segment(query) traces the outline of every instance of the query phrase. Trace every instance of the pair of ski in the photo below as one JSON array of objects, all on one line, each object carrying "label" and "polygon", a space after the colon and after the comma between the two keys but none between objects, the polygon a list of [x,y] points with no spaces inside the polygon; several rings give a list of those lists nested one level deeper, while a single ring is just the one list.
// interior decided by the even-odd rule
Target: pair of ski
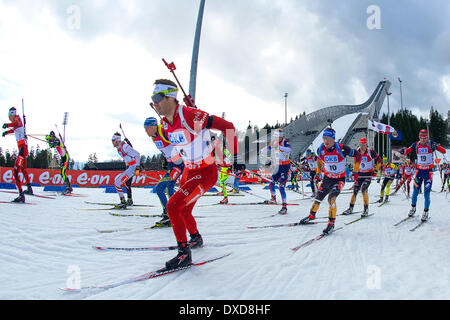
[{"label": "pair of ski", "polygon": [[28,205],[35,205],[38,203],[22,202],[6,201],[0,201],[0,203],[7,204],[13,204]]},{"label": "pair of ski", "polygon": [[181,271],[188,269],[195,266],[200,266],[229,256],[232,253],[227,253],[220,256],[210,259],[198,261],[184,267],[177,268],[173,269],[169,269],[163,268],[153,271],[137,276],[121,281],[115,282],[110,284],[94,286],[90,286],[78,288],[60,288],[61,291],[68,292],[77,293],[84,292],[88,292],[96,290],[100,290],[100,291],[109,289],[121,286],[126,284],[138,282],[147,280],[159,277]]},{"label": "pair of ski", "polygon": [[[26,196],[32,196],[40,198],[49,199],[55,199],[55,197],[51,196],[47,196],[35,194],[34,193],[32,194],[26,194]],[[4,190],[0,190],[0,192],[13,194],[17,194],[17,192],[15,191]]]},{"label": "pair of ski", "polygon": [[[124,251],[129,252],[150,251],[171,251],[176,250],[179,248],[175,245],[171,246],[158,246],[136,247],[117,247],[97,246],[93,246],[93,249],[100,251]],[[232,244],[233,243],[222,243],[224,244],[203,245],[202,248],[206,247],[224,247],[224,246]]]},{"label": "pair of ski", "polygon": [[[251,227],[246,227],[249,229],[273,228],[286,227],[293,227],[301,225],[315,224],[322,223],[327,223],[327,221],[310,221],[306,223],[301,223],[299,222],[282,224],[272,225],[259,226]],[[358,218],[347,223],[344,224],[348,225],[346,224],[351,224],[361,220],[366,217],[371,216],[374,214],[369,214],[369,215],[362,217]],[[316,217],[316,219],[328,219],[328,217]],[[363,212],[361,211],[356,211],[351,213],[352,214],[361,213]],[[342,213],[338,215],[349,216],[350,214],[344,214]],[[279,213],[278,213],[271,216],[280,215]]]},{"label": "pair of ski", "polygon": [[144,227],[140,229],[133,229],[129,228],[117,229],[112,229],[106,230],[96,229],[97,232],[102,233],[111,233],[128,231],[147,230],[156,229],[169,228],[169,226],[162,226],[152,225],[154,226]]},{"label": "pair of ski", "polygon": [[[334,232],[339,230],[343,229],[343,226],[331,230],[329,233],[323,233],[316,237],[304,242],[293,248],[290,249],[294,251],[294,252],[297,251],[302,248],[310,245],[315,242],[320,240]],[[347,223],[345,223],[345,225],[349,225],[356,222],[363,220],[363,219],[373,215],[374,214],[370,214],[366,216],[362,216],[359,218],[354,220]]]},{"label": "pair of ski", "polygon": [[[277,205],[281,206],[282,204],[266,202],[251,202],[247,203],[227,203],[225,204],[219,203],[204,205],[200,205],[196,207],[202,207],[217,206],[215,205],[222,206],[227,206],[245,205]],[[285,205],[292,206],[299,206],[299,204],[289,203]]]},{"label": "pair of ski", "polygon": [[[414,216],[408,216],[395,224],[392,226],[398,226],[405,222],[410,220],[414,218]],[[427,222],[429,220],[421,220],[416,226],[409,230],[410,231],[414,231],[419,228]]]}]

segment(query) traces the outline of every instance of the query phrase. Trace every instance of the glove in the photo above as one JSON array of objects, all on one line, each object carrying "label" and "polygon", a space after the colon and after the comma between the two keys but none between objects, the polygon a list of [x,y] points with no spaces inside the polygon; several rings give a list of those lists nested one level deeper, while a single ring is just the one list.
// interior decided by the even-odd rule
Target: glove
[{"label": "glove", "polygon": [[140,166],[136,166],[135,171],[135,175],[138,176],[139,175],[141,170]]},{"label": "glove", "polygon": [[238,157],[236,153],[233,157],[233,162],[232,167],[234,172],[238,171],[245,170],[246,168],[245,164],[239,164],[237,159]]},{"label": "glove", "polygon": [[405,153],[405,149],[403,148],[398,152],[403,155]]},{"label": "glove", "polygon": [[271,161],[267,161],[269,162],[265,163],[264,167],[270,167],[271,165]]},{"label": "glove", "polygon": [[4,137],[8,134],[7,133],[6,131],[2,133],[2,137]]},{"label": "glove", "polygon": [[4,129],[8,128],[8,124],[6,123],[4,123],[2,127]]},{"label": "glove", "polygon": [[316,174],[314,178],[315,183],[318,184],[320,180],[320,177]]},{"label": "glove", "polygon": [[168,163],[166,158],[164,157],[163,156],[162,164],[162,168],[165,170],[169,169],[168,168]]}]

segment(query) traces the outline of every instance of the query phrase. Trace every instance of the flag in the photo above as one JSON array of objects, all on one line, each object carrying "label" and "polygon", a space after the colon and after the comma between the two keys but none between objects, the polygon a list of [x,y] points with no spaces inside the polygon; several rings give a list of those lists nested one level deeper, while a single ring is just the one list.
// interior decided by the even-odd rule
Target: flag
[{"label": "flag", "polygon": [[400,131],[394,129],[394,132],[392,132],[389,134],[389,138],[393,140],[402,140],[402,135]]},{"label": "flag", "polygon": [[396,130],[392,127],[385,124],[369,120],[368,121],[368,129],[384,134],[388,135],[392,133],[394,137],[397,135],[397,130]]}]

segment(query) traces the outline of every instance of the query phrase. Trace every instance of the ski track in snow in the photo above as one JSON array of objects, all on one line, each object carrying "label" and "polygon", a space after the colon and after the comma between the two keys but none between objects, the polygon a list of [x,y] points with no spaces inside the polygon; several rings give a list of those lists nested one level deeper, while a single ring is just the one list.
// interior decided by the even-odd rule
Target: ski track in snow
[{"label": "ski track in snow", "polygon": [[[93,290],[81,293],[64,293],[58,288],[69,286],[73,270],[80,270],[81,286],[109,284],[156,270],[176,254],[175,250],[163,252],[155,251],[96,251],[91,246],[137,247],[176,245],[172,229],[143,230],[160,218],[120,217],[109,215],[107,210],[89,211],[80,209],[103,207],[85,203],[85,201],[118,202],[118,195],[103,193],[103,189],[76,189],[89,197],[58,197],[54,200],[27,196],[27,200],[38,203],[34,206],[1,204],[0,262],[0,299],[227,299],[261,299],[266,300],[289,299],[445,299],[450,296],[449,276],[446,267],[449,262],[448,249],[450,242],[449,202],[444,193],[432,192],[431,221],[413,232],[408,231],[419,222],[423,207],[423,195],[419,195],[417,217],[398,226],[392,226],[408,214],[410,203],[401,191],[390,198],[390,202],[382,207],[372,204],[369,209],[374,215],[350,225],[343,224],[358,218],[360,214],[337,216],[336,225],[344,228],[295,252],[291,248],[320,234],[327,224],[291,227],[252,229],[246,227],[296,222],[308,215],[312,201],[296,201],[302,196],[288,190],[288,202],[301,204],[288,207],[288,215],[268,217],[279,210],[281,206],[208,206],[194,209],[194,215],[203,217],[196,220],[206,246],[192,251],[194,262],[232,252],[232,255],[218,261],[154,279],[129,284],[107,290]],[[126,211],[132,214],[161,214],[158,197],[147,189],[133,188],[135,203],[156,205],[158,207]],[[338,214],[348,207],[350,194],[341,194],[337,200]],[[262,201],[246,193],[245,197],[231,197],[229,201],[239,203]],[[369,190],[371,202],[378,198],[381,185],[373,181]],[[269,199],[269,190],[263,190],[261,186],[250,186],[254,193]],[[129,228],[134,230],[111,233],[98,233],[95,229]],[[218,202],[222,197],[202,197],[198,203],[204,205]],[[318,217],[328,216],[328,205],[325,199],[317,213]],[[7,201],[14,199],[14,194],[0,193],[0,200]],[[439,174],[435,173],[433,189],[441,189]],[[362,197],[359,193],[354,211],[362,210]],[[36,193],[43,194],[42,188],[35,188]]]}]

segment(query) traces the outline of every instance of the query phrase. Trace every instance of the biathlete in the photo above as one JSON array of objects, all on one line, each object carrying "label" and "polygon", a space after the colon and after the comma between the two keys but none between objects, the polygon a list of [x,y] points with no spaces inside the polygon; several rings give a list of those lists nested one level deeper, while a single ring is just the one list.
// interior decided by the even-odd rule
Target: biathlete
[{"label": "biathlete", "polygon": [[448,163],[444,163],[443,166],[442,171],[443,175],[442,182],[441,192],[443,192],[445,188],[446,182],[447,184],[447,191],[450,191],[450,164]]},{"label": "biathlete", "polygon": [[389,162],[387,157],[383,157],[383,162],[378,179],[378,183],[381,179],[382,176],[384,178],[383,179],[380,192],[380,199],[376,202],[380,203],[389,201],[390,189],[390,187],[395,178],[396,170],[396,165],[390,162]]},{"label": "biathlete", "polygon": [[222,190],[220,194],[224,196],[224,197],[220,202],[220,204],[228,204],[228,192],[226,187],[227,185],[226,183],[229,177],[228,173],[231,171],[231,167],[232,155],[231,153],[227,148],[225,144],[222,149],[223,162],[221,159],[217,159],[219,174],[219,179],[218,177],[219,184],[222,189]]},{"label": "biathlete", "polygon": [[168,200],[166,195],[166,191],[169,198],[175,193],[175,184],[179,177],[183,174],[184,168],[184,164],[180,154],[176,151],[163,129],[163,126],[159,124],[157,119],[153,117],[148,117],[144,123],[144,127],[147,134],[152,140],[156,146],[162,153],[167,162],[166,172],[159,182],[156,184],[155,190],[163,208],[162,219],[155,223],[155,227],[170,227],[171,225],[167,210],[167,204]]},{"label": "biathlete", "polygon": [[406,186],[403,188],[406,188],[407,198],[411,197],[410,196],[410,183],[412,179],[413,171],[413,163],[412,165],[409,159],[407,159],[401,166],[399,170],[401,171],[401,180],[395,189],[394,194],[403,186]]},{"label": "biathlete", "polygon": [[290,165],[289,157],[292,151],[292,149],[288,140],[284,138],[284,133],[280,129],[274,132],[272,141],[269,145],[261,150],[261,153],[269,152],[271,156],[270,161],[266,163],[265,167],[273,165],[272,163],[276,166],[270,182],[269,187],[271,195],[271,199],[266,203],[272,203],[276,204],[276,198],[275,183],[278,183],[282,201],[282,207],[278,214],[287,215],[287,202],[286,198],[285,185],[287,181],[291,164]]},{"label": "biathlete", "polygon": [[57,138],[54,131],[51,131],[45,138],[50,148],[55,148],[58,153],[60,157],[60,165],[61,175],[63,179],[66,189],[61,193],[64,195],[69,194],[74,190],[71,186],[70,182],[66,174],[66,171],[68,167],[70,159],[64,143]]},{"label": "biathlete", "polygon": [[[162,79],[156,80],[152,98],[152,106],[158,114],[162,116],[162,124],[170,142],[181,155],[185,164],[186,180],[169,200],[167,204],[167,210],[177,243],[178,253],[174,258],[166,262],[165,267],[169,270],[187,266],[192,263],[192,257],[191,248],[201,247],[204,241],[198,230],[196,221],[192,214],[195,203],[202,195],[213,187],[217,181],[218,175],[215,159],[212,153],[213,147],[211,141],[210,129],[215,129],[221,131],[225,137],[233,156],[233,167],[237,169],[241,166],[237,162],[237,141],[235,129],[232,123],[203,111],[199,109],[180,105],[177,99],[178,86],[172,81]],[[188,242],[186,231],[190,233],[190,241]]]},{"label": "biathlete", "polygon": [[336,200],[345,184],[345,179],[346,157],[349,156],[353,157],[358,156],[358,151],[355,150],[345,145],[339,144],[335,141],[335,130],[331,128],[328,128],[323,131],[323,142],[317,151],[318,161],[316,174],[320,177],[321,172],[324,171],[324,177],[318,189],[317,195],[313,204],[310,210],[310,215],[300,220],[300,224],[307,224],[314,219],[322,201],[328,194],[329,210],[329,217],[327,226],[323,231],[324,234],[328,234],[333,231],[335,223],[337,207],[336,204]]},{"label": "biathlete", "polygon": [[429,216],[429,210],[431,202],[430,193],[431,193],[434,162],[434,152],[438,151],[445,155],[446,150],[436,143],[430,140],[429,139],[427,129],[422,129],[419,133],[419,141],[413,143],[409,148],[400,150],[401,154],[407,155],[414,151],[417,156],[416,173],[414,174],[413,185],[413,193],[411,199],[411,208],[408,215],[411,217],[416,213],[416,208],[418,196],[422,183],[424,184],[424,211],[421,220],[424,221],[428,220]]},{"label": "biathlete", "polygon": [[112,144],[117,150],[119,154],[125,162],[127,169],[122,173],[116,176],[114,185],[116,190],[119,195],[120,199],[120,203],[115,208],[122,209],[126,209],[127,205],[129,205],[125,199],[124,193],[122,187],[126,187],[128,196],[132,193],[127,189],[131,189],[131,184],[127,183],[132,179],[134,175],[139,175],[140,169],[140,154],[134,149],[126,141],[122,141],[120,133],[116,132],[112,137]]},{"label": "biathlete", "polygon": [[307,149],[306,153],[305,162],[308,173],[309,171],[310,185],[313,196],[314,198],[316,195],[316,186],[319,180],[319,176],[316,176],[317,162],[317,156],[309,149]]},{"label": "biathlete", "polygon": [[378,154],[373,150],[368,148],[367,138],[361,138],[359,141],[358,154],[354,158],[353,168],[354,178],[353,193],[350,200],[349,208],[343,212],[343,215],[352,214],[358,192],[361,191],[363,197],[364,209],[361,216],[364,217],[368,216],[369,198],[368,189],[372,180],[372,176],[379,170],[382,161]]},{"label": "biathlete", "polygon": [[[2,135],[3,137],[14,132],[18,147],[18,153],[17,158],[15,162],[13,171],[14,173],[15,183],[19,192],[19,196],[12,201],[15,202],[25,203],[25,194],[33,195],[33,192],[29,178],[27,170],[27,161],[28,151],[27,138],[25,134],[25,128],[23,124],[22,120],[18,114],[17,116],[17,111],[15,107],[11,107],[9,110],[8,115],[10,123],[4,123],[2,127],[4,129],[10,129],[3,132]],[[22,172],[24,178],[27,185],[27,190],[23,191],[21,182],[19,176],[19,172]]]}]

